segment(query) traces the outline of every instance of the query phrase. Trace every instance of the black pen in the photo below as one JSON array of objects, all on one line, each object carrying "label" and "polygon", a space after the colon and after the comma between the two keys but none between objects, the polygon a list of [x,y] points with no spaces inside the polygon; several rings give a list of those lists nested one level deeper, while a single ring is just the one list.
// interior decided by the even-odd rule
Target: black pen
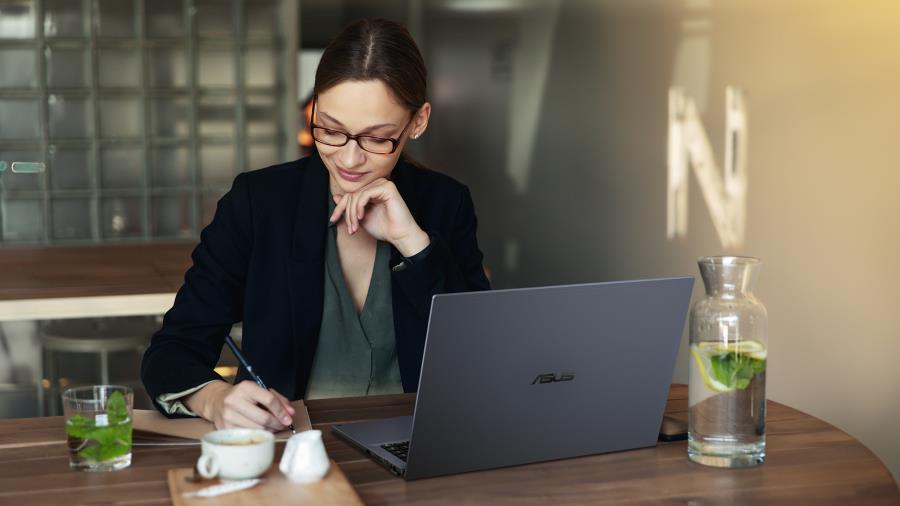
[{"label": "black pen", "polygon": [[[263,389],[267,391],[268,389],[260,377],[255,373],[238,348],[236,344],[230,335],[226,335],[225,338],[226,343],[240,363],[246,370],[251,378]],[[288,426],[292,433],[296,433],[293,423]]]}]

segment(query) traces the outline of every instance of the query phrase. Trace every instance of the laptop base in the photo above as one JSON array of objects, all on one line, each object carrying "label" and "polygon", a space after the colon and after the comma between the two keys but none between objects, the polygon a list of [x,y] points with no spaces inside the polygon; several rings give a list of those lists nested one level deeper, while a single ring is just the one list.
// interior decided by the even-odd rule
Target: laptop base
[{"label": "laptop base", "polygon": [[332,427],[332,432],[340,437],[398,476],[404,476],[406,471],[406,462],[382,447],[386,443],[409,442],[412,429],[412,415],[391,418],[343,424],[337,424]]}]

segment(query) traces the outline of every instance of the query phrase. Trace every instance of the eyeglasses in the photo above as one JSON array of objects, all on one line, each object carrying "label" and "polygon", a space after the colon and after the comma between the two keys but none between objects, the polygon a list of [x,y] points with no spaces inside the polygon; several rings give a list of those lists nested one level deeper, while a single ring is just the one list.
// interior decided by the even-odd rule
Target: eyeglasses
[{"label": "eyeglasses", "polygon": [[344,146],[351,140],[355,140],[361,149],[374,154],[390,154],[395,152],[400,143],[400,139],[408,128],[415,116],[413,115],[404,127],[397,138],[389,138],[366,135],[353,135],[342,131],[324,127],[314,123],[317,99],[314,99],[310,117],[311,119],[310,124],[312,135],[315,141],[331,146],[338,147]]}]

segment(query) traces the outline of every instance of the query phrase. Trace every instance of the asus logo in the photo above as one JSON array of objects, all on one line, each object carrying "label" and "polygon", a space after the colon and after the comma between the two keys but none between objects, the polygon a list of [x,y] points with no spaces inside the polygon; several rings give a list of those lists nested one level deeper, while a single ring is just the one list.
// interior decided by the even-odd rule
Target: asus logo
[{"label": "asus logo", "polygon": [[559,375],[556,375],[552,373],[542,374],[537,376],[532,383],[532,385],[537,384],[541,384],[557,382],[561,382],[570,381],[574,380],[575,376],[574,372],[564,372]]}]

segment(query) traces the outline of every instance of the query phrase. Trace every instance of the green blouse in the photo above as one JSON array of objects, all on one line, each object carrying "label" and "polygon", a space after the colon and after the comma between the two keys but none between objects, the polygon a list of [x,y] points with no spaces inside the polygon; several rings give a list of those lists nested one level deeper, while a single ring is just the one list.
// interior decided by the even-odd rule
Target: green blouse
[{"label": "green blouse", "polygon": [[[324,305],[318,343],[305,398],[309,399],[403,393],[396,349],[393,317],[391,272],[389,264],[391,251],[389,242],[378,241],[372,276],[362,312],[357,313],[345,283],[337,248],[337,229],[335,224],[329,224],[325,248]],[[335,205],[329,191],[329,217],[333,213]]]}]

